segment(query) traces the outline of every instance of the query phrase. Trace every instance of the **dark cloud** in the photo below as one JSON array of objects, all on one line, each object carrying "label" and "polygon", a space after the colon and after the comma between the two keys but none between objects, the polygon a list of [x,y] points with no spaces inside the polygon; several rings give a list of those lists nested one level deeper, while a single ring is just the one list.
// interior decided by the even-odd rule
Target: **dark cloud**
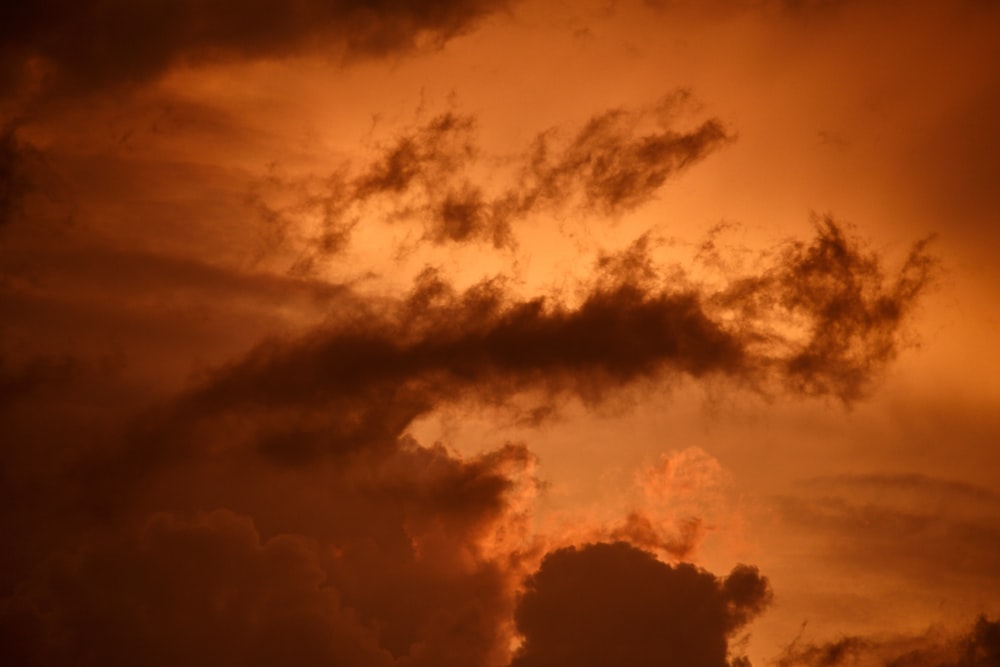
[{"label": "dark cloud", "polygon": [[674,664],[695,667],[724,667],[745,663],[738,658],[730,662],[728,639],[766,606],[771,598],[767,581],[754,567],[738,566],[724,580],[688,564],[669,565],[655,559],[653,555],[620,542],[565,548],[546,555],[538,572],[528,578],[515,612],[517,628],[524,638],[511,667],[548,667],[558,665],[589,667],[618,665],[643,666]]},{"label": "dark cloud", "polygon": [[627,542],[642,549],[654,552],[661,551],[678,560],[689,559],[703,536],[704,530],[701,519],[697,517],[690,517],[676,522],[675,530],[671,532],[661,521],[655,521],[645,513],[638,511],[628,513],[620,525],[612,527],[608,535],[609,540]]},{"label": "dark cloud", "polygon": [[61,383],[72,376],[78,364],[71,358],[35,358],[19,367],[11,368],[7,362],[0,356],[0,412],[11,409],[23,398],[28,398],[33,393],[49,385]]},{"label": "dark cloud", "polygon": [[[173,292],[184,302],[200,283],[231,298],[258,293],[280,301],[296,293],[329,305],[328,322],[305,335],[277,337],[205,373],[191,388],[136,414],[135,392],[87,365],[61,405],[44,392],[46,367],[6,366],[18,409],[4,413],[4,518],[20,538],[4,555],[4,631],[29,664],[61,664],[70,653],[94,664],[128,664],[140,650],[162,649],[170,659],[184,659],[167,637],[180,637],[212,656],[234,637],[256,631],[241,609],[273,608],[256,616],[261,656],[282,645],[286,612],[300,619],[310,655],[418,666],[503,664],[506,655],[525,515],[516,505],[532,458],[524,446],[510,445],[465,459],[439,445],[423,446],[404,434],[416,418],[448,403],[506,406],[522,397],[555,404],[569,396],[592,402],[629,387],[679,376],[718,377],[770,392],[772,386],[803,391],[788,360],[811,346],[811,327],[799,341],[763,337],[777,311],[851,335],[863,355],[868,321],[857,314],[876,303],[896,314],[874,330],[883,338],[894,335],[927,280],[916,259],[886,286],[870,255],[831,222],[809,243],[789,245],[759,275],[712,289],[684,277],[661,278],[642,241],[602,259],[578,300],[517,297],[498,279],[459,292],[428,271],[405,298],[367,299],[343,286],[328,293],[310,281],[233,273],[156,253],[68,250],[40,260],[52,264],[46,275],[86,275],[81,294],[117,289],[117,274],[135,275],[140,291]],[[613,536],[682,556],[699,536],[696,520],[668,536],[635,514]],[[691,581],[710,581],[715,601],[751,599],[759,578],[735,573],[723,582],[694,573]],[[757,609],[749,602],[718,613],[713,655],[725,657],[725,638]],[[222,553],[261,576],[231,580],[207,554]],[[839,386],[836,371],[822,390],[847,399],[856,396],[856,378]],[[143,541],[162,532],[187,535],[168,560],[156,551],[174,537]],[[293,599],[284,599],[261,578],[285,582]],[[866,365],[873,379],[889,357],[879,353]],[[805,299],[794,279],[818,286],[815,298]],[[310,633],[325,623],[343,628],[323,639]],[[826,363],[839,368],[843,350],[834,346]],[[228,512],[205,520],[197,512],[216,509]],[[200,628],[218,630],[212,637],[189,635]],[[826,305],[860,299],[864,307]],[[170,582],[168,596],[156,581]]]},{"label": "dark cloud", "polygon": [[16,128],[8,127],[0,130],[0,229],[12,222],[16,217],[23,213],[24,201],[34,186],[30,171],[32,163],[37,161],[39,156],[37,152],[18,138]]},{"label": "dark cloud", "polygon": [[[827,219],[812,242],[791,244],[760,277],[740,279],[716,292],[684,284],[643,281],[641,268],[649,259],[632,247],[616,259],[604,258],[597,274],[601,276],[579,303],[571,305],[554,298],[515,299],[500,281],[487,281],[459,294],[432,273],[425,273],[407,299],[343,312],[334,324],[297,341],[272,341],[258,347],[243,359],[221,369],[176,404],[174,419],[184,421],[248,409],[277,412],[305,408],[333,416],[326,429],[328,446],[343,452],[368,442],[395,438],[413,419],[445,401],[463,400],[502,401],[529,389],[596,400],[609,391],[642,381],[678,375],[726,377],[762,390],[777,382],[797,394],[836,396],[848,402],[859,397],[895,353],[903,318],[927,283],[930,261],[919,245],[888,287],[875,257],[847,238],[836,224]],[[776,329],[792,317],[804,331],[780,339]]]},{"label": "dark cloud", "polygon": [[591,119],[562,150],[551,155],[550,137],[544,134],[536,140],[527,172],[529,186],[520,206],[529,206],[537,200],[557,202],[565,201],[574,192],[581,192],[586,207],[605,215],[614,215],[628,211],[649,200],[666,180],[733,139],[718,119],[708,120],[690,132],[678,132],[663,127],[646,134],[637,134],[636,129],[644,119],[643,114],[621,109],[607,112]]},{"label": "dark cloud", "polygon": [[[816,222],[817,238],[810,244],[795,242],[786,247],[775,267],[759,276],[738,281],[718,297],[718,303],[733,310],[751,322],[765,314],[764,322],[783,319],[783,324],[804,334],[776,360],[783,368],[785,381],[796,391],[811,395],[833,394],[845,400],[857,399],[866,392],[873,377],[872,370],[884,366],[895,358],[901,342],[901,325],[932,277],[935,266],[934,258],[926,252],[928,241],[917,242],[898,273],[887,278],[878,254],[867,250],[829,215]],[[761,338],[774,340],[772,331],[757,331]]]},{"label": "dark cloud", "polygon": [[[576,298],[518,296],[499,278],[459,291],[429,270],[406,296],[371,298],[357,288],[248,268],[237,257],[205,261],[216,249],[198,233],[199,250],[183,254],[165,241],[140,246],[61,229],[57,244],[40,225],[10,225],[0,263],[4,334],[0,383],[2,450],[2,520],[16,538],[0,557],[3,642],[23,664],[173,664],[207,657],[220,663],[334,663],[439,667],[507,664],[517,579],[529,557],[520,541],[528,514],[517,505],[532,457],[523,445],[509,444],[469,458],[406,436],[414,420],[446,405],[557,407],[566,399],[599,402],[622,390],[679,377],[716,378],[760,391],[858,398],[892,358],[907,314],[927,284],[931,264],[920,246],[899,274],[885,274],[877,258],[830,220],[811,242],[785,245],[759,273],[714,288],[677,273],[665,280],[642,239],[620,253],[603,256]],[[666,180],[729,139],[715,120],[683,133],[655,113],[616,111],[600,115],[568,139],[545,133],[497,191],[476,183],[481,156],[472,119],[447,113],[381,147],[372,163],[286,193],[294,208],[271,207],[265,196],[249,202],[282,226],[284,215],[320,212],[322,251],[339,250],[368,205],[422,221],[432,242],[479,240],[508,245],[513,221],[541,212],[570,209],[613,216],[645,203]],[[740,570],[721,582],[705,573],[654,563],[648,567],[694,582],[720,608],[706,619],[712,659],[726,659],[726,638],[758,611],[766,589],[756,571]],[[144,232],[170,228],[191,212],[131,186],[151,175],[123,162],[121,180],[104,183],[108,201],[143,214]],[[609,536],[680,557],[690,553],[702,527],[694,516],[669,533],[638,511],[610,529]],[[196,364],[190,350],[204,354],[196,381],[177,391]],[[295,310],[294,326],[281,326],[281,308]],[[780,325],[788,317],[803,324],[789,335]],[[12,165],[24,153],[11,134]],[[206,174],[190,172],[208,193]],[[214,208],[201,223],[215,228]]]},{"label": "dark cloud", "polygon": [[423,0],[419,2],[338,0],[288,3],[274,0],[134,3],[125,0],[73,2],[62,0],[42,0],[28,3],[5,3],[0,13],[0,82],[10,91],[20,84],[62,92],[83,93],[117,86],[147,82],[177,63],[288,56],[308,51],[329,53],[350,60],[407,52],[426,45],[438,45],[473,26],[480,19],[506,5],[502,0]]},{"label": "dark cloud", "polygon": [[874,637],[847,637],[825,644],[804,644],[797,642],[788,647],[777,662],[778,667],[838,667],[852,665],[879,667],[991,667],[1000,663],[1000,621],[993,621],[981,615],[964,635],[957,637],[942,637],[940,633],[930,632],[923,636],[882,638]]},{"label": "dark cloud", "polygon": [[425,221],[427,238],[435,243],[487,240],[499,248],[513,243],[509,216],[494,202],[486,201],[487,196],[482,187],[471,182],[470,171],[482,154],[475,140],[475,123],[473,117],[447,113],[434,118],[424,125],[404,134],[383,148],[371,164],[363,168],[351,185],[353,199],[361,202],[374,198],[391,201],[392,215],[396,217],[418,217]]},{"label": "dark cloud", "polygon": [[[280,594],[251,577],[228,584],[227,593],[199,581],[227,582],[203,554],[244,546],[232,559],[269,578],[271,554],[286,554],[275,545],[297,545],[275,580],[289,582],[296,599],[278,603],[274,613],[302,613],[303,632],[327,622],[346,629],[323,640],[311,635],[300,639],[315,654],[391,659],[401,666],[503,664],[516,583],[524,515],[516,506],[532,457],[522,445],[510,445],[470,459],[415,442],[404,434],[415,418],[450,402],[507,405],[521,394],[552,402],[572,395],[589,402],[645,381],[662,381],[677,375],[724,378],[763,389],[774,383],[799,391],[788,362],[811,338],[770,348],[759,337],[775,307],[836,328],[836,313],[856,319],[856,308],[826,309],[830,294],[897,304],[899,314],[911,306],[927,278],[907,273],[912,289],[885,288],[880,275],[855,257],[869,256],[830,223],[808,244],[790,245],[762,275],[713,290],[683,278],[660,279],[642,241],[599,262],[593,280],[578,301],[517,298],[497,279],[459,292],[429,271],[405,299],[364,299],[341,289],[329,323],[307,335],[273,340],[208,373],[190,389],[131,420],[116,410],[117,426],[97,430],[85,414],[55,434],[29,425],[54,404],[23,392],[5,459],[18,474],[3,494],[21,540],[5,557],[5,630],[37,664],[59,664],[69,652],[106,664],[134,662],[135,652],[164,645],[177,617],[204,619],[189,626],[219,629],[214,638],[190,637],[192,644],[215,656],[227,639],[249,631],[244,613],[223,601],[243,596],[251,610]],[[706,659],[725,660],[727,636],[756,612],[765,590],[756,572],[739,570],[721,583],[705,573],[651,562],[651,570],[672,572],[713,599]],[[260,282],[153,257],[144,280],[155,290],[178,283],[174,271],[233,290],[298,289],[298,281]],[[200,526],[197,512],[213,507],[236,513],[168,559],[179,570],[143,545],[143,526]],[[636,513],[611,536],[682,556],[699,536],[696,519],[669,536]],[[260,642],[281,642],[284,619],[264,615]],[[826,289],[815,300],[799,299],[802,276]],[[131,405],[118,388],[94,404]],[[101,583],[105,567],[126,574],[117,587]],[[845,387],[826,385],[835,396],[854,397],[854,378]],[[747,300],[737,319],[732,317],[736,292]],[[625,560],[648,557],[618,545]],[[863,338],[867,329],[853,325],[841,330]],[[170,599],[153,582],[172,581]],[[103,256],[135,268],[133,257]],[[130,639],[108,635],[111,627],[122,627]],[[164,524],[154,517],[165,511],[175,518]],[[91,621],[80,617],[91,606],[98,611]],[[874,375],[885,355],[867,365]],[[39,436],[52,441],[37,454]],[[838,348],[827,363],[841,365]],[[95,269],[92,280],[109,282]],[[102,608],[90,598],[105,595]]]},{"label": "dark cloud", "polygon": [[[298,182],[282,180],[263,182],[254,195],[264,219],[281,229],[291,215],[308,213],[321,222],[308,266],[321,256],[344,250],[360,217],[380,216],[389,221],[414,220],[423,226],[424,239],[436,244],[452,242],[487,242],[499,248],[515,245],[514,224],[536,214],[560,212],[574,206],[582,215],[621,216],[650,201],[665,182],[734,139],[718,119],[710,119],[685,132],[672,127],[678,109],[691,95],[683,90],[648,110],[614,109],[594,117],[569,138],[554,130],[542,133],[510,164],[513,174],[494,173],[493,165],[509,160],[485,154],[476,141],[476,123],[473,117],[448,112],[437,116],[380,147],[369,163],[359,167],[345,166],[327,177]],[[288,201],[289,190],[299,192]]]},{"label": "dark cloud", "polygon": [[[405,439],[366,456],[285,476],[230,452],[206,452],[179,471],[163,471],[122,509],[113,523],[92,520],[63,530],[77,536],[75,542],[49,552],[0,604],[0,626],[6,655],[17,655],[20,664],[164,664],[211,659],[222,664],[343,664],[435,667],[503,664],[507,643],[506,626],[513,604],[514,573],[494,547],[502,530],[515,529],[520,518],[512,510],[518,476],[530,457],[523,447],[511,445],[467,459]],[[236,508],[203,512],[202,507]]]},{"label": "dark cloud", "polygon": [[393,664],[388,654],[378,648],[375,632],[363,626],[326,580],[322,552],[314,541],[295,535],[281,535],[263,541],[250,519],[223,510],[184,519],[167,514],[153,515],[140,530],[117,543],[91,545],[77,553],[52,559],[12,598],[7,599],[0,612],[6,660],[19,665],[175,665],[180,663],[236,665],[290,664],[295,665],[349,664],[378,666]]}]

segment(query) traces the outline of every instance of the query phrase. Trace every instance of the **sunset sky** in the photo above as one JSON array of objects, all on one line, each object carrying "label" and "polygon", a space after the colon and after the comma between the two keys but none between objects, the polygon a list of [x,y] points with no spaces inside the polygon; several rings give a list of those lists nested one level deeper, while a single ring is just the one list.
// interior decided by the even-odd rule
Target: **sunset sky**
[{"label": "sunset sky", "polygon": [[1000,663],[1000,372],[1000,3],[990,0],[28,0],[0,5],[0,650],[10,665],[328,665],[387,667],[997,667]]}]

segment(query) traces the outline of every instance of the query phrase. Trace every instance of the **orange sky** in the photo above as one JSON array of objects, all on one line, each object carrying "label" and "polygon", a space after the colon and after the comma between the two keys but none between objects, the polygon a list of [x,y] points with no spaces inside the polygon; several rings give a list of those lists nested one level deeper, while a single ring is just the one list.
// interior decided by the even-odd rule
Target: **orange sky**
[{"label": "orange sky", "polygon": [[1000,364],[997,360],[997,183],[1000,176],[1000,6],[987,0],[662,0],[570,3],[494,0],[98,3],[46,0],[0,10],[0,435],[5,548],[0,556],[0,639],[17,664],[323,664],[416,666],[679,665],[807,667],[892,664],[972,667],[997,664],[1000,608]]}]

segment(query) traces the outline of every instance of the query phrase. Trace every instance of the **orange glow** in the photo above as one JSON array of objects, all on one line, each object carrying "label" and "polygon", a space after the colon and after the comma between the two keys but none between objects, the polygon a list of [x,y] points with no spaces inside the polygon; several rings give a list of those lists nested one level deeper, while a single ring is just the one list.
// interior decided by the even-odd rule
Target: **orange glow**
[{"label": "orange glow", "polygon": [[996,184],[1000,175],[1000,6],[979,0],[720,0],[320,2],[179,3],[163,14],[141,3],[48,1],[0,11],[0,493],[9,546],[0,555],[0,637],[14,664],[172,664],[196,662],[413,667],[516,667],[689,657],[717,667],[886,664],[906,653],[915,665],[970,666],[995,657],[999,607],[1000,409]]}]

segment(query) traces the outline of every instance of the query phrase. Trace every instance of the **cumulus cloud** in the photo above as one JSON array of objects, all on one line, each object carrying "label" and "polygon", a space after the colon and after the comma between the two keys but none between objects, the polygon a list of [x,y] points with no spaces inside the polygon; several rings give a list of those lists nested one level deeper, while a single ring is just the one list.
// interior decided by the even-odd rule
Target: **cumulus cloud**
[{"label": "cumulus cloud", "polygon": [[[166,664],[210,658],[222,664],[334,664],[432,666],[502,665],[506,660],[506,622],[513,603],[514,573],[503,558],[497,534],[521,521],[509,499],[528,456],[523,447],[511,445],[465,460],[437,447],[423,447],[409,439],[354,461],[285,477],[242,458],[207,454],[173,474],[165,471],[118,511],[114,522],[92,522],[76,543],[51,552],[42,566],[33,568],[0,605],[0,632],[22,664]],[[206,513],[201,507],[233,507]]]},{"label": "cumulus cloud", "polygon": [[738,565],[724,580],[688,564],[670,565],[660,562],[650,554],[622,542],[591,544],[561,549],[546,555],[539,570],[528,578],[514,614],[523,642],[511,663],[512,667],[647,665],[675,664],[696,667],[722,667],[744,664],[740,659],[729,660],[728,639],[767,606],[771,596],[767,580],[751,567]]},{"label": "cumulus cloud", "polygon": [[315,542],[297,535],[281,535],[262,541],[251,519],[226,511],[217,511],[186,518],[160,513],[149,518],[137,533],[116,544],[97,544],[50,561],[14,597],[6,600],[2,610],[5,654],[14,664],[173,665],[184,662],[235,665],[283,663],[297,665],[343,664],[390,665],[390,656],[378,648],[375,633],[363,627],[354,613],[344,607],[337,593],[326,580],[322,554]]}]

